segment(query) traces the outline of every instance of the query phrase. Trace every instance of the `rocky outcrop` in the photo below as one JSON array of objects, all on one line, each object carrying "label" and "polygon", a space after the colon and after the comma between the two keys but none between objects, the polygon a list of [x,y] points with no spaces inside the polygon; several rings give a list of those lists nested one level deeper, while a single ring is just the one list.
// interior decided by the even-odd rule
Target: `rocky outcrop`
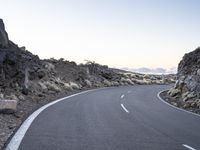
[{"label": "rocky outcrop", "polygon": [[180,88],[183,94],[184,93],[189,91],[190,92],[194,92],[199,99],[200,95],[200,48],[198,48],[192,52],[189,53],[184,55],[183,59],[181,61],[178,66],[178,82],[177,80],[176,88]]},{"label": "rocky outcrop", "polygon": [[181,91],[181,93],[192,92],[194,92],[198,98],[200,95],[200,48],[198,48],[192,52],[189,53],[184,55],[183,59],[180,62],[178,66],[178,79],[176,84],[174,88],[182,90]]},{"label": "rocky outcrop", "polygon": [[1,48],[5,48],[9,46],[8,45],[9,41],[7,32],[5,31],[5,27],[2,19],[0,19],[0,46]]},{"label": "rocky outcrop", "polygon": [[34,55],[23,48],[19,48],[17,45],[10,41],[9,41],[7,33],[5,30],[4,24],[2,20],[0,18],[0,89],[2,93],[5,93],[9,90],[11,93],[15,93],[16,91],[20,91],[24,94],[28,94],[29,79],[30,80],[35,80],[41,77],[42,76],[40,70],[42,67],[42,63],[38,56]]},{"label": "rocky outcrop", "polygon": [[191,52],[184,55],[178,66],[178,75],[179,77],[183,75],[200,75],[199,73],[200,73],[200,47],[198,47],[198,48]]},{"label": "rocky outcrop", "polygon": [[174,97],[176,102],[180,104],[180,107],[186,108],[196,112],[199,112],[200,110],[199,97],[200,99],[200,47],[195,50],[191,52],[184,55],[178,66],[177,80],[175,86],[171,89],[169,90],[168,94],[172,97]]},{"label": "rocky outcrop", "polygon": [[17,101],[15,100],[0,100],[0,112],[3,113],[8,113],[9,114],[14,113],[17,109]]}]

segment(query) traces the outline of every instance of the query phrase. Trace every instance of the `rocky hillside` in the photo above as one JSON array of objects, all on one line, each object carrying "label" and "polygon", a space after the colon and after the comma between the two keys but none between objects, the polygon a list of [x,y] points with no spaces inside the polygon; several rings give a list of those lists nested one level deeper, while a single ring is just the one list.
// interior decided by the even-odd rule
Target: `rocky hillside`
[{"label": "rocky hillside", "polygon": [[85,64],[78,65],[74,62],[70,62],[66,60],[62,59],[57,60],[52,58],[53,59],[42,60],[37,56],[27,51],[25,47],[19,47],[10,40],[4,26],[3,20],[0,19],[0,149],[14,130],[26,117],[30,113],[35,109],[59,97],[62,97],[82,90],[99,87],[119,86],[141,84],[164,84],[173,83],[175,79],[174,75],[147,75],[129,72],[110,68],[107,66],[100,65],[94,62],[89,61]]},{"label": "rocky hillside", "polygon": [[195,112],[200,113],[200,48],[197,48],[197,49],[187,54],[185,54],[183,58],[180,62],[178,66],[178,70],[177,79],[178,79],[175,85],[168,93],[172,98],[173,104],[178,106],[189,110]]}]

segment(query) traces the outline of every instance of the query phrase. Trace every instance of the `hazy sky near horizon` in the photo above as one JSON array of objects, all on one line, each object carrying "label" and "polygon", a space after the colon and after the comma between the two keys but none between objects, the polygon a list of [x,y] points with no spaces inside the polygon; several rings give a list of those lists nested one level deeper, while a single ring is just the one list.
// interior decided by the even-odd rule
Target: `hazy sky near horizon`
[{"label": "hazy sky near horizon", "polygon": [[200,1],[198,0],[13,0],[0,0],[0,16],[4,21],[10,39],[20,46],[24,46],[33,53],[38,55],[42,58],[65,58],[66,60],[75,61],[79,63],[85,60],[90,60],[113,67],[126,67],[133,68],[146,67],[153,68],[160,67],[167,68],[176,67],[184,54],[197,48],[200,44]]}]

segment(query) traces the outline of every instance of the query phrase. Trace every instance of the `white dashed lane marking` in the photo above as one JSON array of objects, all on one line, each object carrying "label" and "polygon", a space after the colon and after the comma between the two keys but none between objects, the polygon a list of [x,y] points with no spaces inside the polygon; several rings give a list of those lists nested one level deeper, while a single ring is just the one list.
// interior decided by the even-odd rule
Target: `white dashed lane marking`
[{"label": "white dashed lane marking", "polygon": [[130,113],[129,112],[123,104],[121,104],[121,106],[124,110],[126,113]]},{"label": "white dashed lane marking", "polygon": [[196,150],[196,149],[188,145],[184,144],[183,145],[183,146],[191,150]]}]

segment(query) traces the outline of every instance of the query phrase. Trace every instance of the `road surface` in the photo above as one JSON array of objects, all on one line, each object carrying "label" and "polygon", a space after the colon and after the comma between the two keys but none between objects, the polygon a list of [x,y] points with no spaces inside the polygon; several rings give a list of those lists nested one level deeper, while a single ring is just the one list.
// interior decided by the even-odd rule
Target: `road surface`
[{"label": "road surface", "polygon": [[160,91],[169,88],[169,86],[161,85],[143,85],[139,86],[133,86],[110,88],[101,89],[78,95],[57,103],[47,108],[35,119],[26,133],[19,147],[19,150],[185,150],[189,149],[194,150],[200,149],[200,117],[183,111],[178,110],[160,101],[156,94]]}]

